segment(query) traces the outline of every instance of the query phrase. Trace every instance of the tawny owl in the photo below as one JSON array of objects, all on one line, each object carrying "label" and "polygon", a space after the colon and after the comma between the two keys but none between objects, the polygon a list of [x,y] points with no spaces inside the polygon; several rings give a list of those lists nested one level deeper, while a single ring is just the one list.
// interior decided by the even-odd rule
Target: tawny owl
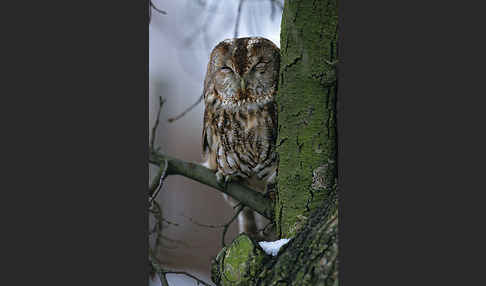
[{"label": "tawny owl", "polygon": [[[277,91],[280,60],[279,48],[269,40],[261,37],[249,37],[221,41],[214,49],[211,54],[204,83],[204,97],[205,107],[202,140],[204,165],[209,168],[215,170],[218,181],[223,182],[236,179],[259,191],[263,192],[267,185],[275,182],[276,177],[278,156],[275,150],[275,145],[277,134],[277,109],[275,97]],[[263,217],[249,209],[245,208],[238,218],[240,232],[245,232],[256,237],[257,231],[263,221]],[[235,205],[236,201],[224,195],[231,204]]]}]

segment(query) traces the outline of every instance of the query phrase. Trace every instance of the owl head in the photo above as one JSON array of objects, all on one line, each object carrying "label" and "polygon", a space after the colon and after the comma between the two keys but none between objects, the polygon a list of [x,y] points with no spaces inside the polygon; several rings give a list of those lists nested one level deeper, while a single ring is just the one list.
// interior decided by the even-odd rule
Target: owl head
[{"label": "owl head", "polygon": [[221,42],[215,47],[211,53],[206,75],[204,86],[204,97],[207,104],[218,105],[225,107],[239,107],[258,104],[264,104],[273,100],[277,90],[280,59],[280,55],[279,48],[269,40],[261,37],[247,37],[245,38],[228,39]]}]

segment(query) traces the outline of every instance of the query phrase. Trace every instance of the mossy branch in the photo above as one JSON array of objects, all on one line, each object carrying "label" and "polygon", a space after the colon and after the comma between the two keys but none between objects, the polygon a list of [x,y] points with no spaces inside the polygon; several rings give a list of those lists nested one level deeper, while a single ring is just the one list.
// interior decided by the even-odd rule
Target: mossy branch
[{"label": "mossy branch", "polygon": [[202,165],[177,159],[161,153],[149,148],[149,162],[160,167],[167,159],[167,165],[166,176],[173,175],[180,175],[212,187],[217,190],[226,194],[239,201],[244,205],[252,209],[268,219],[273,220],[274,216],[274,208],[272,200],[266,197],[261,193],[251,189],[237,182],[231,182],[225,187],[218,183],[214,171],[204,167]]}]

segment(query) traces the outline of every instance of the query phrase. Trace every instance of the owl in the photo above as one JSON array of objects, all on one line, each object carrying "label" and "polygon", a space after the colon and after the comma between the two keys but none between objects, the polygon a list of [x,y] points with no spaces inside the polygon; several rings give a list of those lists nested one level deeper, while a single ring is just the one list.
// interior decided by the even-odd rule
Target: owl
[{"label": "owl", "polygon": [[[231,180],[236,180],[257,191],[264,192],[267,185],[272,184],[276,181],[278,157],[276,152],[277,124],[277,108],[275,97],[277,91],[280,60],[279,48],[269,40],[261,37],[249,37],[245,38],[229,39],[220,42],[211,52],[204,83],[204,102],[205,106],[202,136],[202,143],[203,165],[208,168],[214,170],[219,183],[225,183]],[[239,232],[244,232],[255,238],[259,237],[258,232],[265,220],[262,216],[246,208],[238,215]],[[225,199],[233,206],[238,202],[224,194]]]}]

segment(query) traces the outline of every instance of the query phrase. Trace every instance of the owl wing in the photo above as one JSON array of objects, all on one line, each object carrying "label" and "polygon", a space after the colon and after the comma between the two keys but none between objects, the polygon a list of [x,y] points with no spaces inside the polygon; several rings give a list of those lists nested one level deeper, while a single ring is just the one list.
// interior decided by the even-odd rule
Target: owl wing
[{"label": "owl wing", "polygon": [[202,136],[202,147],[203,157],[204,159],[209,151],[209,147],[210,147],[207,137],[207,130],[210,128],[209,123],[210,123],[208,111],[207,106],[204,111],[203,125]]},{"label": "owl wing", "polygon": [[204,114],[203,124],[202,137],[202,148],[203,166],[213,170],[217,169],[216,158],[216,151],[214,147],[214,133],[212,123],[212,117],[209,109],[206,103]]}]

